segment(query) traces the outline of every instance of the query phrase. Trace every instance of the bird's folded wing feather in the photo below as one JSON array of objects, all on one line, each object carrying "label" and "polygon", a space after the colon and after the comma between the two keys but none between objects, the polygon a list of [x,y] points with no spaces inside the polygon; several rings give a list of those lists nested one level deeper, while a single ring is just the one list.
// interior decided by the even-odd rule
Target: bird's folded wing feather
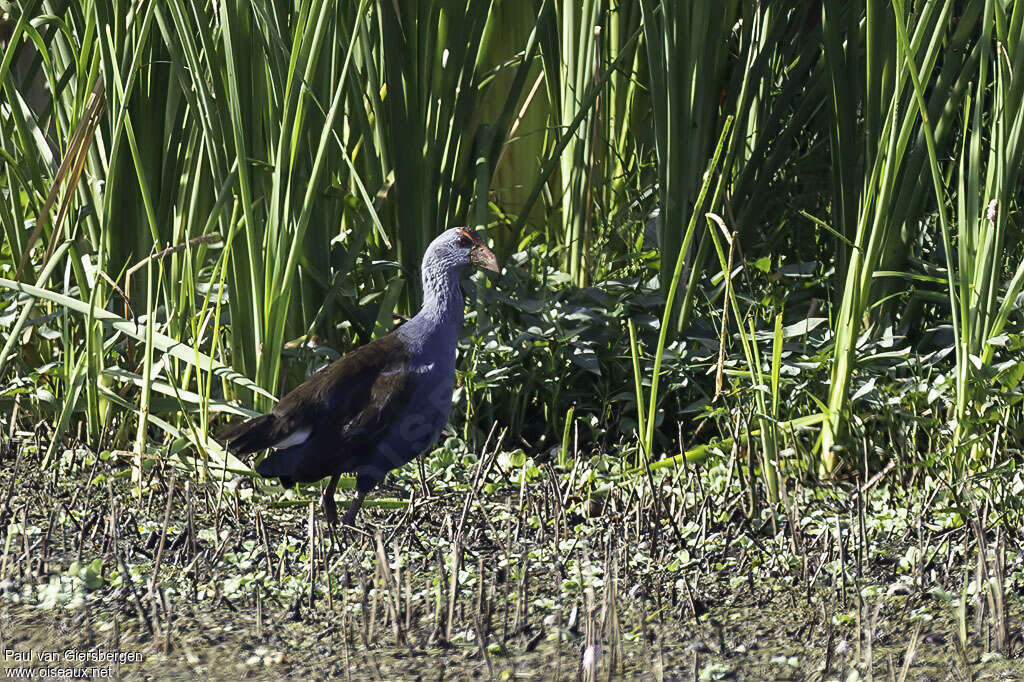
[{"label": "bird's folded wing feather", "polygon": [[389,334],[352,351],[306,381],[283,398],[273,410],[275,417],[282,422],[284,434],[312,433],[319,438],[327,436],[347,440],[362,436],[373,437],[389,423],[388,419],[408,401],[410,378],[407,353],[397,334]]}]

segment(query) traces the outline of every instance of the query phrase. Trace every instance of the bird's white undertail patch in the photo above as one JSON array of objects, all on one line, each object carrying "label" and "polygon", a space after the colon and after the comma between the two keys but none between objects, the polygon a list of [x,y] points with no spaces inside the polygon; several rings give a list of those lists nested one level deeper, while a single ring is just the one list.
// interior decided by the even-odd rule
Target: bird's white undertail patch
[{"label": "bird's white undertail patch", "polygon": [[273,445],[273,448],[278,449],[282,449],[294,446],[302,443],[306,441],[310,435],[311,431],[311,428],[307,427],[298,430]]}]

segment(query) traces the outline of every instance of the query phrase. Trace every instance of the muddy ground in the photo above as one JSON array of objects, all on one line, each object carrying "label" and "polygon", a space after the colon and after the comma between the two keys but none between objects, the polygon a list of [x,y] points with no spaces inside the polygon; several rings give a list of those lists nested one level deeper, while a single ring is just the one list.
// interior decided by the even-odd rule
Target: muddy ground
[{"label": "muddy ground", "polygon": [[880,488],[859,507],[855,496],[791,487],[788,512],[763,504],[754,509],[725,469],[699,467],[577,493],[566,473],[541,464],[534,474],[498,458],[466,459],[447,480],[437,475],[424,486],[415,470],[385,487],[359,519],[360,530],[336,534],[320,522],[312,488],[285,495],[275,488],[257,489],[247,477],[201,482],[195,475],[155,465],[134,485],[123,462],[73,453],[54,471],[40,472],[38,451],[25,447],[18,457],[9,448],[0,466],[0,529],[0,654],[8,677],[35,674],[143,679],[368,679],[395,680],[486,679],[792,679],[1024,679],[1024,604],[1016,590],[1017,540],[1009,533],[985,531],[992,542],[988,592],[970,587],[979,567],[970,529],[926,512]]}]

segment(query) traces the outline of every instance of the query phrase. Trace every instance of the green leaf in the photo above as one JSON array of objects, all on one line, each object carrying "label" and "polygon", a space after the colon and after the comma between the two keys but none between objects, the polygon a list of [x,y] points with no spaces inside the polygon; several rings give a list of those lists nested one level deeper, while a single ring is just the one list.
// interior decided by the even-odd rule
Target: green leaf
[{"label": "green leaf", "polygon": [[[145,341],[145,327],[101,308],[91,306],[86,302],[65,295],[0,277],[0,286],[40,299],[48,300],[83,315],[92,314],[95,319],[116,329],[137,340]],[[191,347],[159,332],[152,331],[153,346],[162,352],[178,359],[200,370],[211,371],[215,376],[228,380],[253,392],[268,398],[275,399],[273,395],[261,388],[252,381],[226,365]]]}]

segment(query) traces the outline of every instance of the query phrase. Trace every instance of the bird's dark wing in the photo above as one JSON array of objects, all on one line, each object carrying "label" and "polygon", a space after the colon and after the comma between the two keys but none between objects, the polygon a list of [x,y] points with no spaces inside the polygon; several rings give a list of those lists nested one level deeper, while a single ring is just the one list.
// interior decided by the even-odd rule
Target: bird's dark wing
[{"label": "bird's dark wing", "polygon": [[354,471],[367,462],[398,416],[409,403],[413,386],[407,353],[397,336],[389,335],[360,348],[334,363],[301,385],[282,400],[272,413],[278,421],[288,424],[297,442],[278,445],[279,449],[260,462],[256,470],[262,475],[297,481],[312,481],[344,471]]},{"label": "bird's dark wing", "polygon": [[321,440],[327,436],[336,439],[345,435],[345,426],[353,422],[361,433],[379,426],[380,420],[392,412],[391,406],[400,404],[408,381],[408,354],[399,337],[392,332],[352,351],[308,379],[289,393],[267,414],[227,427],[219,432],[217,439],[226,442],[231,452],[245,454],[268,448],[288,449],[314,438]]},{"label": "bird's dark wing", "polygon": [[409,380],[408,355],[399,337],[392,333],[375,340],[350,352],[307,380],[284,397],[272,411],[277,421],[287,425],[285,431],[290,434],[309,427],[316,432],[332,431],[336,437],[368,428],[379,418],[373,415],[386,415],[395,401],[401,401]]}]

